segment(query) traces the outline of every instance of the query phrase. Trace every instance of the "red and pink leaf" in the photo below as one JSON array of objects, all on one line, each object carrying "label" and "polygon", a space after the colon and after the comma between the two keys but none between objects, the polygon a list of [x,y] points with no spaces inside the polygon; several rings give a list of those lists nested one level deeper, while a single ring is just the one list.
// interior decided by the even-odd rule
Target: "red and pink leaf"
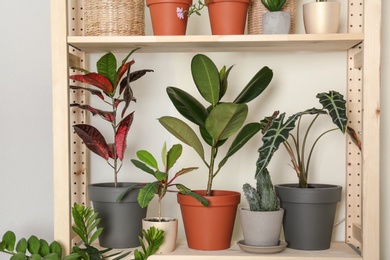
[{"label": "red and pink leaf", "polygon": [[97,109],[94,108],[89,105],[72,104],[69,106],[74,107],[78,107],[81,109],[82,109],[86,110],[90,112],[94,115],[98,114],[100,116],[104,119],[110,122],[114,122],[115,118],[114,113],[109,111],[105,111]]},{"label": "red and pink leaf", "polygon": [[109,95],[109,96],[113,94],[114,90],[114,88],[109,79],[102,75],[97,73],[88,73],[90,74],[80,75],[72,75],[71,74],[70,79],[78,81],[92,85],[102,90]]},{"label": "red and pink leaf", "polygon": [[126,63],[122,66],[119,69],[117,75],[116,84],[118,84],[118,83],[126,72],[127,71],[128,71],[130,66],[134,64],[136,62],[133,60],[131,61]]},{"label": "red and pink leaf", "polygon": [[126,141],[127,136],[131,125],[133,121],[134,113],[135,112],[132,112],[121,121],[118,127],[115,138],[116,145],[116,149],[117,157],[121,160],[123,160],[124,154],[125,151],[127,146]]},{"label": "red and pink leaf", "polygon": [[74,129],[76,133],[83,141],[88,148],[93,152],[98,155],[107,160],[109,159],[109,149],[107,144],[102,134],[94,127],[90,125],[84,124],[78,124],[73,126]]}]

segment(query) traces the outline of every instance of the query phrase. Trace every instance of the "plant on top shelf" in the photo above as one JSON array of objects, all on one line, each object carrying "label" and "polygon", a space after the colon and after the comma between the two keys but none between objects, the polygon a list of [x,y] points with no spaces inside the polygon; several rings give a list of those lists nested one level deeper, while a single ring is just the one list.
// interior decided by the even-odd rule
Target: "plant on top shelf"
[{"label": "plant on top shelf", "polygon": [[[169,116],[164,116],[159,119],[160,123],[172,134],[177,138],[194,149],[208,169],[207,196],[211,196],[213,180],[217,175],[230,157],[243,147],[260,129],[261,127],[259,122],[249,123],[243,126],[247,117],[248,111],[247,103],[259,96],[268,87],[273,75],[272,70],[265,66],[257,72],[232,103],[222,100],[228,88],[228,76],[233,66],[227,69],[225,66],[219,71],[213,61],[208,57],[202,54],[198,54],[193,57],[191,64],[191,71],[194,82],[201,96],[209,103],[207,107],[203,105],[190,94],[176,87],[167,87],[167,93],[173,104],[180,114],[193,123],[199,128],[199,133],[201,137],[209,147],[209,160],[207,161],[203,146],[198,136],[192,128],[185,122],[175,117]],[[238,132],[227,152],[221,159],[216,169],[216,160],[220,147],[232,136]]]},{"label": "plant on top shelf", "polygon": [[[126,140],[128,133],[133,121],[134,112],[126,113],[131,102],[136,100],[133,95],[133,92],[130,83],[137,80],[143,76],[148,72],[152,72],[154,70],[146,69],[130,72],[131,67],[135,62],[134,60],[128,61],[129,57],[138,49],[135,49],[127,55],[117,69],[117,61],[114,55],[110,52],[101,57],[97,62],[97,73],[88,71],[81,68],[72,68],[85,73],[80,75],[71,75],[70,79],[91,85],[95,88],[89,88],[71,85],[70,88],[76,90],[80,89],[89,92],[100,99],[107,107],[107,109],[98,109],[86,104],[71,104],[72,107],[77,107],[90,112],[94,115],[99,115],[101,118],[110,123],[112,130],[113,143],[107,143],[100,131],[91,125],[87,124],[77,124],[73,126],[76,133],[83,141],[88,148],[94,153],[105,159],[113,170],[114,174],[114,183],[116,188],[118,183],[117,176],[122,166],[126,147],[127,147]],[[128,73],[124,78],[125,73]]]},{"label": "plant on top shelf", "polygon": [[[315,147],[319,140],[326,134],[339,129],[343,133],[348,133],[355,144],[361,149],[361,143],[355,131],[351,127],[347,126],[348,119],[346,113],[346,102],[341,94],[335,91],[331,91],[328,93],[320,93],[316,96],[323,108],[313,108],[300,112],[294,114],[285,120],[285,113],[279,114],[278,110],[271,117],[267,117],[262,125],[264,134],[262,138],[264,144],[259,149],[260,159],[257,164],[258,168],[257,175],[261,174],[266,168],[280,144],[283,144],[291,159],[292,167],[295,171],[299,180],[299,188],[308,188],[308,181],[310,161]],[[308,155],[306,148],[310,131],[319,117],[328,115],[332,121],[337,127],[328,130],[320,134],[315,140],[311,146]],[[313,118],[301,137],[301,122],[304,115],[311,115]],[[291,132],[296,127],[296,132],[294,136]],[[287,141],[290,136],[292,141]],[[298,121],[297,126],[294,125]]]},{"label": "plant on top shelf", "polygon": [[184,185],[174,182],[178,177],[198,169],[198,167],[192,167],[184,168],[175,173],[175,175],[169,180],[169,171],[175,164],[181,155],[182,153],[182,144],[174,144],[168,152],[167,150],[166,143],[164,143],[161,153],[163,166],[163,170],[160,170],[156,159],[151,153],[145,150],[140,150],[136,153],[139,160],[133,159],[131,161],[136,167],[152,175],[157,180],[149,183],[142,187],[137,198],[139,205],[143,208],[147,206],[156,194],[158,197],[158,219],[161,220],[161,204],[163,199],[167,192],[176,192],[178,191],[168,189],[174,185],[180,193],[194,197],[205,206],[208,206],[208,201],[201,196],[193,192]]},{"label": "plant on top shelf", "polygon": [[281,11],[281,10],[286,2],[286,0],[261,0],[262,4],[271,12],[274,12]]}]

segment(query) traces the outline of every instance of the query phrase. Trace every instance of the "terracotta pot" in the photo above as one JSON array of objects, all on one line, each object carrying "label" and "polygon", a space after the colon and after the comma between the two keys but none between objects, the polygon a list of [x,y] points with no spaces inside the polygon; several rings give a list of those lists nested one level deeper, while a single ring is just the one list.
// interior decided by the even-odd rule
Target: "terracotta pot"
[{"label": "terracotta pot", "polygon": [[227,35],[244,34],[246,21],[247,11],[250,0],[212,0],[207,3],[212,34],[215,35]]},{"label": "terracotta pot", "polygon": [[153,218],[144,218],[142,221],[142,228],[146,230],[153,226],[159,229],[164,231],[164,241],[163,243],[156,252],[156,254],[166,254],[171,252],[175,250],[177,237],[178,227],[178,220],[174,218],[168,218],[164,217],[160,218],[164,221],[155,221],[159,218],[155,217]]},{"label": "terracotta pot", "polygon": [[186,33],[187,22],[188,20],[187,12],[183,11],[188,11],[189,7],[192,3],[192,0],[146,0],[146,3],[149,8],[152,22],[153,31],[154,35],[185,35]]},{"label": "terracotta pot", "polygon": [[303,10],[304,24],[306,33],[311,34],[322,34],[337,33],[338,31],[340,16],[340,2],[314,2],[312,3],[308,3],[303,5]]},{"label": "terracotta pot", "polygon": [[[182,194],[178,194],[177,198],[180,205],[188,246],[189,248],[201,250],[221,250],[229,248],[231,245],[231,241],[237,209],[237,206],[240,202],[240,193],[232,191],[214,190],[212,196],[206,196],[206,199],[209,200],[209,206],[205,207],[192,197]],[[206,194],[206,191],[193,191],[203,196]]]}]

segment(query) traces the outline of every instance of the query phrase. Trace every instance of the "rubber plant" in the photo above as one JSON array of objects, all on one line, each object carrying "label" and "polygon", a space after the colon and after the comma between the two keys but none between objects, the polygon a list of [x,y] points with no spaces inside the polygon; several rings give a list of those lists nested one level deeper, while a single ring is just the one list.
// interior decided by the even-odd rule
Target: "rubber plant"
[{"label": "rubber plant", "polygon": [[[346,113],[346,102],[341,94],[336,91],[331,91],[320,93],[316,96],[323,108],[313,108],[298,112],[292,115],[285,120],[285,113],[274,112],[272,116],[265,118],[262,122],[263,144],[259,149],[260,159],[257,163],[258,170],[257,175],[262,174],[266,169],[275,152],[282,143],[291,158],[292,167],[295,171],[299,180],[299,188],[308,188],[308,181],[310,161],[315,147],[323,136],[330,132],[339,130],[343,133],[348,133],[355,144],[361,149],[361,143],[355,130],[347,126],[348,120]],[[337,127],[327,130],[319,135],[310,146],[308,144],[308,139],[310,131],[315,123],[321,116],[328,116]],[[301,123],[303,116],[311,116],[313,117],[301,137]],[[307,155],[306,145],[310,149]],[[296,129],[295,135],[291,132]]]},{"label": "rubber plant", "polygon": [[[182,144],[175,144],[167,151],[166,143],[164,143],[161,153],[163,166],[163,170],[160,170],[156,158],[149,152],[145,150],[139,150],[136,154],[139,160],[133,159],[130,161],[138,168],[153,176],[156,180],[156,181],[148,183],[141,188],[137,198],[139,204],[142,208],[147,207],[156,194],[158,198],[158,219],[161,220],[161,203],[167,192],[179,192],[183,194],[191,196],[198,200],[203,206],[208,206],[208,201],[200,195],[191,191],[191,190],[182,184],[173,182],[179,177],[199,168],[197,167],[189,167],[181,169],[174,174],[172,178],[169,178],[169,171],[175,164],[182,154]],[[178,190],[171,190],[170,187],[174,187]]]},{"label": "rubber plant", "polygon": [[[196,87],[203,99],[208,103],[207,107],[190,94],[179,88],[173,87],[168,87],[167,92],[170,99],[178,112],[198,128],[198,134],[185,122],[178,118],[170,116],[164,116],[159,118],[159,122],[172,134],[181,141],[194,149],[208,169],[208,176],[206,196],[212,196],[212,187],[214,179],[231,156],[239,150],[261,129],[260,122],[254,122],[244,125],[248,112],[248,107],[247,103],[259,96],[268,86],[273,76],[272,70],[265,66],[257,72],[236,98],[231,102],[222,100],[228,88],[228,77],[233,65],[226,70],[226,65],[219,71],[213,61],[208,57],[202,54],[198,54],[193,57],[191,64],[191,70],[193,79]],[[231,137],[236,134],[236,135],[225,155],[221,157],[216,167],[218,153],[221,146]],[[209,147],[209,155],[205,154],[204,147],[198,135],[201,137]],[[208,161],[205,156],[209,156]]]},{"label": "rubber plant", "polygon": [[74,69],[82,72],[85,74],[71,75],[69,79],[88,84],[94,88],[90,88],[70,85],[70,88],[74,90],[83,90],[88,92],[97,97],[108,109],[99,109],[86,104],[81,104],[75,103],[70,106],[80,108],[100,117],[111,125],[113,142],[109,144],[98,129],[91,125],[87,124],[77,124],[73,126],[76,133],[83,141],[88,148],[94,153],[106,160],[113,170],[114,176],[114,183],[116,188],[118,182],[117,177],[122,165],[127,144],[126,139],[134,117],[134,112],[126,113],[131,102],[136,101],[130,83],[137,80],[143,76],[148,72],[152,72],[154,70],[146,69],[130,72],[131,67],[135,62],[134,60],[128,61],[129,57],[138,49],[135,49],[127,55],[117,69],[117,61],[114,55],[110,52],[102,56],[96,63],[97,72],[90,72],[84,69],[72,67]]}]

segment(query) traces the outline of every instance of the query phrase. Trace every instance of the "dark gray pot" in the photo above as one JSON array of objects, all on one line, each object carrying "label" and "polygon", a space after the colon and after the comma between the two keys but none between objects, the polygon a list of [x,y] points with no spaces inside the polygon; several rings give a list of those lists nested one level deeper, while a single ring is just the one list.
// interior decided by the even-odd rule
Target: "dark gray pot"
[{"label": "dark gray pot", "polygon": [[275,185],[275,190],[277,195],[281,201],[281,206],[285,211],[283,222],[284,235],[289,247],[294,249],[307,250],[324,250],[330,248],[335,215],[337,203],[341,200],[341,194],[342,188],[341,186],[321,184],[313,184],[307,189],[298,188],[298,184],[284,184],[282,185]]},{"label": "dark gray pot", "polygon": [[98,184],[93,184],[88,186],[88,195],[93,204],[94,211],[99,213],[101,221],[98,227],[103,227],[104,229],[102,233],[99,237],[99,245],[106,248],[130,248],[140,246],[138,236],[142,236],[142,219],[146,217],[147,208],[142,209],[138,204],[137,199],[139,189],[143,186],[139,185],[128,193],[121,202],[116,202],[118,196],[123,192],[131,185],[136,183],[118,183],[118,187],[114,188],[113,183],[100,183]]}]

